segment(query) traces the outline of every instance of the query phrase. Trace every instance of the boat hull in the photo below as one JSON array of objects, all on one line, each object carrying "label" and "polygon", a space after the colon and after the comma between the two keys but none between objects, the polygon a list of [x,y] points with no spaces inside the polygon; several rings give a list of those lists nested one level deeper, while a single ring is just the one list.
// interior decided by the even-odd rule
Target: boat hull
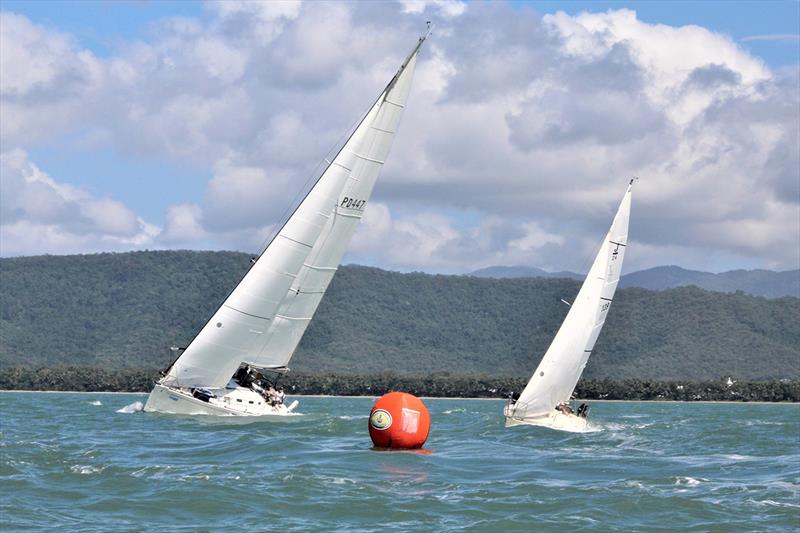
[{"label": "boat hull", "polygon": [[298,415],[292,411],[297,406],[297,400],[288,407],[284,405],[271,406],[258,394],[254,391],[240,387],[233,389],[225,390],[224,394],[211,398],[207,401],[194,397],[189,389],[174,388],[163,385],[157,383],[149,396],[144,408],[145,412],[155,412],[184,415],[237,416],[279,417]]},{"label": "boat hull", "polygon": [[516,417],[507,409],[505,413],[505,427],[511,427],[521,425],[526,425],[539,426],[561,431],[574,432],[588,432],[589,428],[587,419],[573,414],[566,414],[558,412],[531,417]]}]

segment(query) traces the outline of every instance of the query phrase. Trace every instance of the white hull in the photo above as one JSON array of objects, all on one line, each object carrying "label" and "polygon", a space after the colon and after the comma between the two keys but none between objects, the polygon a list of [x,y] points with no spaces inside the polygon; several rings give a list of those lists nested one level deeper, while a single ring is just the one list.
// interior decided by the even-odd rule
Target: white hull
[{"label": "white hull", "polygon": [[157,384],[149,396],[143,411],[187,415],[237,416],[281,417],[298,415],[292,412],[299,402],[294,402],[288,407],[283,404],[272,406],[255,391],[241,387],[237,387],[233,389],[223,389],[217,392],[218,396],[212,397],[207,401],[194,397],[190,389],[172,388],[163,385]]},{"label": "white hull", "polygon": [[545,427],[556,430],[571,432],[585,432],[589,431],[588,422],[586,418],[571,414],[565,414],[557,411],[551,414],[545,414],[533,417],[515,417],[508,407],[504,411],[505,421],[505,427],[510,427],[520,425],[529,425]]}]

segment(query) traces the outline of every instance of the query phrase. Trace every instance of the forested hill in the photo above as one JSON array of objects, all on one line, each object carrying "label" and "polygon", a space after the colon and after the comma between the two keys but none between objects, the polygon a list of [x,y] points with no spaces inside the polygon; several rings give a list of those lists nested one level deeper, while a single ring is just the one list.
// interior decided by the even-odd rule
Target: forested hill
[{"label": "forested hill", "polygon": [[[499,376],[527,376],[532,372],[569,309],[559,299],[573,300],[580,284],[575,280],[542,278],[500,279],[399,273],[348,265],[339,270],[291,365],[296,371],[368,374],[390,371],[415,375],[432,372],[477,373]],[[246,253],[166,251],[76,256],[48,256],[0,259],[0,366],[70,365],[138,368],[166,366],[171,359],[167,346],[186,344],[218,306],[249,265]],[[687,287],[655,292],[632,288],[619,290],[605,327],[585,373],[585,378],[712,379],[730,375],[739,379],[800,378],[800,299],[788,297],[770,300],[741,293],[727,294]]]}]

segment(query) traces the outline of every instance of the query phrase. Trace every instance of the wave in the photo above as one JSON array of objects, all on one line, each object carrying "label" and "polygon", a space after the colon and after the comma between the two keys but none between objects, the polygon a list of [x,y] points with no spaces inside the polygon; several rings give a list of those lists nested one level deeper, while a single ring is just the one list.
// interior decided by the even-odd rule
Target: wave
[{"label": "wave", "polygon": [[98,473],[102,472],[104,469],[104,467],[99,467],[88,465],[74,465],[70,468],[71,472],[82,475],[86,475]]},{"label": "wave", "polygon": [[680,476],[676,478],[674,485],[697,486],[701,484],[710,480],[703,478],[695,478],[687,476]]},{"label": "wave", "polygon": [[139,401],[136,401],[117,410],[116,413],[130,414],[142,411],[144,407],[143,403]]}]

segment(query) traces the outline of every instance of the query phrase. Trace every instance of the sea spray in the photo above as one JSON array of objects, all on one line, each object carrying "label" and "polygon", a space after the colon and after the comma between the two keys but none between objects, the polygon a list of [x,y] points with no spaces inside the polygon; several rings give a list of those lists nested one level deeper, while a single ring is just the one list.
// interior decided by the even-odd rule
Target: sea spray
[{"label": "sea spray", "polygon": [[116,411],[118,413],[130,414],[142,411],[144,407],[143,403],[139,401],[136,401]]}]

